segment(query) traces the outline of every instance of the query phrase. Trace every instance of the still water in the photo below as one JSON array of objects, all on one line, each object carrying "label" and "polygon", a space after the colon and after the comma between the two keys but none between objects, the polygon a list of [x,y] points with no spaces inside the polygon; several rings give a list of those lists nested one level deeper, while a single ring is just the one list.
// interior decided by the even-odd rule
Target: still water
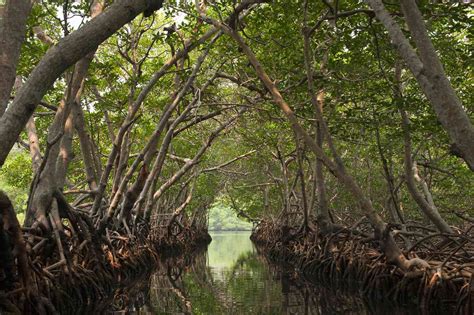
[{"label": "still water", "polygon": [[250,232],[215,232],[210,234],[213,239],[207,250],[188,258],[179,257],[165,260],[161,263],[156,271],[133,288],[116,295],[113,305],[109,306],[109,311],[142,314],[421,314],[417,307],[403,307],[363,299],[355,293],[345,292],[344,288],[328,288],[299,278],[294,270],[270,264],[263,256],[259,255],[249,239]]}]

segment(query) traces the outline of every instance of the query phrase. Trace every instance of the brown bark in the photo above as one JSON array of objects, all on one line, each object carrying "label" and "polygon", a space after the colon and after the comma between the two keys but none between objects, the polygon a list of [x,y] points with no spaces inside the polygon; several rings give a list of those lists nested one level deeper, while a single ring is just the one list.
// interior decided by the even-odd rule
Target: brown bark
[{"label": "brown bark", "polygon": [[[318,214],[319,219],[323,221],[323,225],[331,221],[326,193],[326,187],[322,160],[316,157],[315,169],[316,187],[318,198]],[[323,131],[321,127],[321,122],[318,120],[316,123],[316,141],[318,145],[322,148],[324,139]],[[322,112],[323,108],[323,99],[322,92],[319,92],[316,101],[315,105],[313,101],[313,106],[316,105],[320,111]]]},{"label": "brown bark", "polygon": [[55,41],[48,35],[46,33],[40,26],[35,26],[34,28],[33,26],[33,31],[38,39],[48,46],[53,46],[55,43]]},{"label": "brown bark", "polygon": [[152,170],[149,175],[146,182],[145,186],[141,192],[139,197],[136,201],[134,208],[136,213],[140,216],[142,212],[141,209],[144,201],[149,192],[152,193],[150,189],[154,184],[157,180],[160,174],[165,161],[166,156],[173,137],[174,130],[179,123],[188,115],[194,102],[191,102],[183,112],[174,121],[170,126],[163,140],[159,151],[154,163]]},{"label": "brown bark", "polygon": [[[133,71],[131,75],[132,79],[128,96],[128,111],[127,115],[130,116],[134,115],[133,111],[135,107],[134,100],[135,95],[137,88],[138,81],[141,75],[141,64],[135,60],[136,58],[136,49],[138,44],[138,40],[134,38],[128,39],[132,42],[131,46],[132,46],[130,54],[133,56],[128,56],[129,52],[125,53],[121,53],[130,64],[131,64]],[[131,143],[130,144],[131,128],[125,134],[122,141],[120,153],[117,157],[116,160],[114,179],[112,187],[112,195],[114,195],[119,187],[121,182],[128,163],[129,156]]]},{"label": "brown bark", "polygon": [[[28,292],[31,289],[30,284],[30,272],[26,250],[22,232],[11,202],[6,194],[0,190],[0,260],[2,263],[0,268],[2,268],[6,278],[2,284],[11,285],[13,284],[15,270],[17,267],[21,278],[24,289]],[[15,264],[15,258],[16,260],[16,267]]]},{"label": "brown bark", "polygon": [[[37,133],[34,117],[31,117],[28,121],[26,125],[26,130],[28,138],[28,148],[30,152],[30,155],[32,159],[32,166],[33,174],[36,174],[41,165],[42,159],[39,143],[39,139]],[[15,86],[16,90],[22,86],[22,77],[17,75]]]},{"label": "brown bark", "polygon": [[111,143],[115,141],[115,135],[112,123],[110,120],[108,113],[109,112],[105,110],[104,113],[104,118],[106,122],[109,135]]},{"label": "brown bark", "polygon": [[72,148],[74,127],[73,123],[74,119],[72,111],[70,112],[66,120],[62,137],[61,136],[60,146],[56,162],[55,176],[56,178],[56,187],[62,190],[66,182],[67,169],[70,161],[72,158]]},{"label": "brown bark", "polygon": [[[74,115],[72,111],[73,106],[79,106],[81,96],[82,92],[84,79],[93,56],[93,51],[76,63],[73,73],[66,76],[68,83],[68,87],[65,93],[65,96],[57,110],[54,120],[48,131],[48,141],[51,145],[44,169],[39,176],[39,180],[34,187],[31,206],[27,213],[25,223],[31,225],[35,217],[40,218],[45,226],[48,209],[53,201],[53,192],[57,189],[62,190],[65,184],[68,165],[72,155],[72,148],[74,125]],[[53,139],[57,139],[59,136],[60,140],[53,143]],[[97,7],[97,2],[94,3]],[[96,14],[99,13],[95,10]]]},{"label": "brown bark", "polygon": [[119,214],[118,219],[121,224],[123,220],[126,225],[131,219],[131,211],[135,202],[138,198],[140,193],[143,189],[148,175],[148,171],[146,167],[142,167],[139,174],[138,178],[134,184],[129,188],[125,194],[125,198]]},{"label": "brown bark", "polygon": [[[146,203],[147,209],[151,210],[156,201],[153,197],[153,192],[165,161],[166,156],[171,142],[174,136],[177,127],[188,115],[196,103],[200,101],[201,93],[206,90],[208,86],[212,83],[215,77],[213,77],[207,81],[202,88],[200,93],[197,93],[191,102],[186,107],[183,111],[171,124],[163,140],[152,170],[142,191],[134,206],[135,212],[137,213],[137,217],[141,217],[143,214],[143,204],[147,197]],[[200,57],[196,67],[204,61],[204,57],[208,54],[209,50],[208,48]],[[185,164],[192,161],[189,159],[185,159]],[[189,78],[187,82],[190,82],[191,78]],[[148,210],[148,215],[151,213]]]},{"label": "brown bark", "polygon": [[[105,170],[102,174],[99,184],[98,190],[91,213],[95,214],[99,212],[103,194],[106,187],[106,183],[112,169],[113,163],[120,149],[124,133],[129,127],[136,112],[147,96],[151,91],[161,77],[165,75],[168,70],[181,59],[186,56],[197,47],[202,44],[215,35],[220,32],[217,27],[213,27],[198,39],[194,41],[189,40],[185,41],[183,49],[179,50],[154,74],[142,90],[137,97],[134,103],[134,109],[130,118],[128,115],[114,140],[114,145],[106,165]],[[237,6],[235,10],[236,15],[231,15],[227,20],[233,19],[237,18],[239,13],[247,7],[252,1],[248,3],[246,2]],[[131,176],[136,169],[143,158],[141,154],[137,159],[135,167],[132,166]],[[150,149],[146,149],[144,154],[150,155],[154,151],[147,151]],[[119,187],[117,193],[123,193],[124,189]],[[115,208],[120,199],[112,202]],[[154,147],[154,142],[147,144],[147,146]],[[123,178],[126,179],[127,175]],[[129,181],[127,180],[125,184]]]},{"label": "brown bark", "polygon": [[[304,43],[304,56],[308,91],[316,116],[316,144],[323,149],[323,144],[326,136],[326,141],[334,159],[335,163],[340,170],[345,173],[345,167],[337,151],[330,133],[323,116],[323,111],[325,96],[324,87],[317,91],[316,86],[314,81],[315,73],[312,63],[313,52],[311,46],[311,37],[314,32],[320,25],[318,22],[312,29],[307,25],[308,3],[306,0],[304,6],[304,26],[302,31]],[[319,223],[323,231],[330,231],[333,219],[329,212],[329,208],[326,193],[326,188],[323,167],[323,161],[316,156],[315,171],[316,190],[318,198],[318,210],[317,214]],[[324,74],[326,71],[326,67],[328,60],[328,52],[326,51],[320,63],[320,71]],[[335,28],[335,20],[329,24]],[[332,13],[336,15],[337,12]]]},{"label": "brown bark", "polygon": [[86,175],[86,179],[90,190],[95,191],[97,188],[97,179],[98,177],[94,163],[93,157],[94,155],[91,147],[90,138],[86,131],[85,124],[84,116],[81,105],[77,107],[75,103],[73,107],[74,119],[75,119],[74,124],[79,139],[81,150],[82,157],[84,165]]},{"label": "brown bark", "polygon": [[35,122],[33,117],[31,117],[28,122],[26,126],[26,130],[28,135],[29,145],[30,154],[32,159],[32,163],[33,173],[36,173],[40,167],[42,158],[40,149],[38,136],[37,134]]},{"label": "brown bark", "polygon": [[[143,162],[141,169],[148,169],[151,161],[155,153],[154,150],[158,142],[162,132],[166,125],[167,119],[164,119],[168,110],[173,106],[170,104],[164,109],[165,113],[160,118],[159,122],[157,126],[144,147],[138,156],[125,174],[121,180],[119,185],[117,189],[114,193],[107,211],[106,218],[103,220],[107,220],[113,215],[121,200],[123,195],[127,188],[127,186],[133,175],[139,167],[142,162]],[[110,162],[110,155],[109,160]]]},{"label": "brown bark", "polygon": [[0,145],[0,167],[4,162],[6,157],[40,101],[56,80],[66,69],[93,50],[126,23],[130,21],[137,15],[153,6],[154,8],[161,5],[162,0],[121,0],[113,3],[105,12],[89,22],[81,28],[65,37],[56,45],[51,47],[35,68],[9,108],[0,119],[0,137],[2,141]]},{"label": "brown bark", "polygon": [[[64,127],[64,133],[60,143],[61,149],[57,159],[55,176],[57,181],[57,188],[62,189],[66,181],[67,169],[72,156],[72,152],[73,134],[76,122],[80,125],[77,128],[80,138],[81,148],[85,149],[87,153],[83,153],[84,160],[84,164],[87,180],[92,190],[96,188],[91,170],[91,160],[88,156],[87,150],[90,148],[87,145],[85,132],[83,120],[83,115],[81,105],[81,98],[84,85],[84,81],[96,51],[92,51],[76,63],[73,73],[66,101],[70,108],[70,112]],[[96,18],[102,12],[103,8],[102,0],[94,0],[91,6],[90,14],[92,19]]]},{"label": "brown bark", "polygon": [[16,75],[16,70],[18,63],[20,54],[21,46],[25,38],[26,26],[27,18],[30,12],[32,5],[31,0],[7,0],[3,8],[3,14],[0,13],[0,100],[0,118],[6,110],[12,88],[14,84]]},{"label": "brown bark", "polygon": [[25,216],[25,226],[30,227],[36,219],[41,223],[43,229],[49,229],[50,227],[47,221],[47,215],[52,199],[53,193],[57,187],[56,168],[56,163],[60,150],[60,140],[64,132],[64,128],[66,120],[71,110],[64,99],[62,99],[52,123],[48,130],[48,135],[47,140],[48,144],[48,155],[44,155],[44,168],[37,173],[38,179],[37,183],[33,183],[33,189],[30,197],[32,201]]},{"label": "brown bark", "polygon": [[269,200],[269,190],[270,188],[267,184],[263,189],[264,207],[264,213],[267,214],[269,213],[269,209],[270,205]]},{"label": "brown bark", "polygon": [[172,227],[175,221],[183,212],[192,200],[192,196],[194,188],[194,185],[192,185],[188,192],[186,199],[173,211],[173,214],[168,224],[168,233],[171,234]]}]

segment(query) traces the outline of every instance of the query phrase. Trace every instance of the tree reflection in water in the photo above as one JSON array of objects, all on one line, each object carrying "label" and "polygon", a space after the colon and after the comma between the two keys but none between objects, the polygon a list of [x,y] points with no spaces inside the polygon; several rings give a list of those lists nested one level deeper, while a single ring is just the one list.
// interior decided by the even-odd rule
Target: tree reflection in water
[{"label": "tree reflection in water", "polygon": [[248,234],[230,234],[216,235],[207,252],[202,252],[189,257],[175,257],[162,261],[153,275],[132,288],[117,292],[114,303],[110,306],[109,311],[133,311],[143,314],[415,314],[419,313],[415,307],[410,309],[395,305],[387,305],[387,302],[368,301],[355,292],[346,290],[343,286],[336,288],[329,288],[302,279],[294,270],[269,263],[263,256],[259,255],[248,240]]}]

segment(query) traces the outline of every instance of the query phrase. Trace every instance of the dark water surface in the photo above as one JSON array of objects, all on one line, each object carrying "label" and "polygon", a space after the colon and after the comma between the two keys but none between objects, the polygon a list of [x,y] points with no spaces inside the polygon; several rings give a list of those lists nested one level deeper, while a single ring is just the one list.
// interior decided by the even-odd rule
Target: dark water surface
[{"label": "dark water surface", "polygon": [[[415,307],[391,305],[382,301],[369,301],[354,293],[348,293],[343,289],[328,288],[299,278],[293,270],[268,263],[264,257],[259,255],[249,239],[250,232],[211,232],[213,240],[207,250],[193,257],[168,259],[161,264],[151,277],[144,278],[136,287],[117,294],[114,303],[107,309],[111,312],[123,312],[139,314],[422,314],[422,311]],[[431,311],[424,314],[433,314]],[[445,313],[439,310],[440,314]]]}]

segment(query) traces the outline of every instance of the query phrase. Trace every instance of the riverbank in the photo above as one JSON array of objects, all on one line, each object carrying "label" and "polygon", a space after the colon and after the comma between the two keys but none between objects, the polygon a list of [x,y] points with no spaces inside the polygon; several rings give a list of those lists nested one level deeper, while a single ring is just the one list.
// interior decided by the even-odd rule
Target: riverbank
[{"label": "riverbank", "polygon": [[[307,280],[290,265],[277,263],[266,258],[251,242],[247,233],[223,232],[217,234],[211,232],[212,241],[205,251],[201,251],[188,255],[175,256],[159,262],[156,270],[152,274],[139,278],[132,287],[127,287],[116,290],[114,301],[107,301],[108,305],[101,305],[101,311],[127,313],[164,314],[311,314],[317,315],[370,314],[398,315],[403,314],[426,314],[414,304],[403,304],[378,300],[362,295],[356,290],[350,290],[342,283],[338,286],[324,284]],[[440,309],[428,314],[433,315],[453,314]],[[229,250],[230,243],[234,246]]]},{"label": "riverbank", "polygon": [[[377,300],[388,300],[400,303],[415,303],[425,310],[433,309],[441,306],[450,308],[454,312],[460,314],[472,314],[474,303],[474,285],[472,269],[469,264],[469,260],[465,259],[465,264],[460,263],[455,267],[455,252],[452,247],[459,247],[453,244],[449,247],[444,249],[445,255],[443,260],[436,259],[432,256],[436,252],[426,251],[409,251],[411,255],[417,255],[427,261],[431,267],[424,270],[403,271],[387,262],[376,241],[344,231],[323,236],[312,230],[305,235],[298,229],[285,228],[269,221],[263,221],[253,232],[251,238],[263,254],[273,261],[291,265],[301,274],[315,281],[333,286],[352,286],[364,295]],[[459,264],[466,268],[458,268]],[[450,263],[445,262],[452,259]]]},{"label": "riverbank", "polygon": [[0,311],[15,314],[60,314],[82,313],[88,313],[111,298],[118,288],[131,286],[140,279],[150,274],[162,260],[172,256],[177,256],[193,252],[207,246],[211,240],[207,230],[194,227],[186,226],[178,236],[170,237],[165,234],[152,231],[148,233],[137,234],[132,237],[113,231],[107,234],[107,239],[99,238],[100,242],[87,247],[80,257],[76,255],[63,266],[42,266],[42,262],[30,252],[28,259],[33,271],[31,278],[32,286],[26,289],[19,283],[15,283],[15,287],[11,291],[0,292]]}]

